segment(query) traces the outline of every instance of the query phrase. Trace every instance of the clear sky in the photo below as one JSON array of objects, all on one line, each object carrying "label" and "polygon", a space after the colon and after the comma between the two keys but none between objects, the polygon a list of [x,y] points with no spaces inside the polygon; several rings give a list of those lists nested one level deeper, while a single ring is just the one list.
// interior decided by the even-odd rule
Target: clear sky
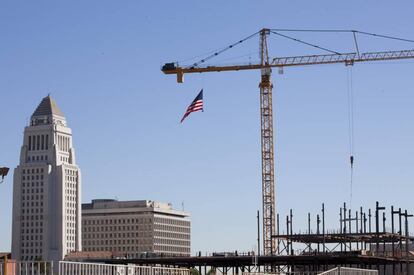
[{"label": "clear sky", "polygon": [[[82,202],[98,198],[117,198],[121,200],[148,199],[172,202],[175,208],[192,212],[192,251],[252,250],[256,243],[256,210],[261,208],[260,130],[258,81],[261,77],[259,71],[186,75],[184,84],[177,84],[174,77],[161,74],[160,67],[163,63],[191,58],[228,45],[264,27],[285,28],[356,29],[414,39],[412,1],[266,1],[99,1],[0,1],[0,165],[14,168],[18,163],[23,130],[30,116],[43,97],[51,93],[66,116],[73,133],[78,164],[82,170]],[[349,164],[347,89],[349,69],[341,65],[286,69],[283,75],[274,74],[275,134],[277,206],[283,217],[293,207],[296,229],[305,229],[307,211],[316,213],[325,201],[330,228],[336,227],[338,209],[341,203],[349,200],[350,171]],[[353,205],[373,207],[377,199],[387,206],[393,204],[413,212],[414,170],[414,106],[413,75],[414,64],[411,60],[357,65],[353,68],[355,168],[354,174]],[[10,250],[12,198],[12,172],[0,187],[0,251]],[[305,40],[341,52],[353,51],[352,37],[341,34],[290,34]],[[232,63],[258,60],[258,42],[257,37],[211,63]],[[269,44],[271,56],[323,53],[312,48],[271,36]],[[413,44],[360,37],[360,51],[403,49],[414,49]],[[179,121],[186,107],[203,87],[206,112],[193,114],[180,126]]]}]

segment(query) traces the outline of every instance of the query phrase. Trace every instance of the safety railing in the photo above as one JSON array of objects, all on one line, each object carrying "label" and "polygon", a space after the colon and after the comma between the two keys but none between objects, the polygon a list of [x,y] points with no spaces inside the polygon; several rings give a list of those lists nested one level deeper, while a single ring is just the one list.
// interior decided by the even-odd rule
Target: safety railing
[{"label": "safety railing", "polygon": [[0,275],[53,275],[53,262],[39,261],[26,261],[18,262],[10,260],[5,263],[0,261]]},{"label": "safety railing", "polygon": [[244,272],[243,275],[378,275],[378,271],[376,270],[371,270],[354,268],[338,267],[324,272],[310,271],[295,271],[291,272],[287,271],[281,272]]},{"label": "safety railing", "polygon": [[189,269],[179,268],[153,267],[146,266],[128,265],[101,264],[97,263],[88,263],[74,262],[61,261],[59,264],[59,275],[190,275]]},{"label": "safety railing", "polygon": [[243,275],[316,275],[320,274],[316,271],[283,271],[279,272],[243,272]]},{"label": "safety railing", "polygon": [[377,275],[379,274],[377,270],[360,269],[356,268],[338,267],[321,273],[318,274],[321,275]]},{"label": "safety railing", "polygon": [[27,261],[17,262],[11,260],[7,262],[7,269],[4,262],[0,262],[0,275],[190,275],[190,270],[183,268],[152,267],[148,266],[126,265],[119,265],[109,264],[93,263],[73,262],[63,261],[59,262],[58,268],[53,268],[53,262],[35,261]]}]

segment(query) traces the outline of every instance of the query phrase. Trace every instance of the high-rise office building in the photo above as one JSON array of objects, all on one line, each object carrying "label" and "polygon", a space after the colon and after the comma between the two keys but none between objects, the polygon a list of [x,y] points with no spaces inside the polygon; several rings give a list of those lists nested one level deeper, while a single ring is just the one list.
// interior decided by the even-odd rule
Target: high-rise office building
[{"label": "high-rise office building", "polygon": [[191,252],[190,223],[190,215],[186,212],[172,209],[171,204],[145,200],[129,201],[120,201],[107,199],[94,200],[90,203],[82,205],[83,241],[83,247],[84,251],[107,252],[112,252],[121,253],[130,258],[138,258],[149,254],[189,256]]},{"label": "high-rise office building", "polygon": [[39,259],[51,261],[58,261],[64,258],[70,251],[81,251],[81,177],[79,168],[76,163],[71,130],[67,125],[66,119],[52,98],[48,95],[40,103],[31,117],[29,126],[25,127],[23,142],[20,155],[20,163],[14,170],[12,238],[12,258],[19,260],[35,260]]}]

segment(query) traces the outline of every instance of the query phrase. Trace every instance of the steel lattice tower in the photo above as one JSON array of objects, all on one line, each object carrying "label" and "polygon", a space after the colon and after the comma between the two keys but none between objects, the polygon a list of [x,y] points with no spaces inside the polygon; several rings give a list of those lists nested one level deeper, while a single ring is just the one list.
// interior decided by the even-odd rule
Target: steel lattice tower
[{"label": "steel lattice tower", "polygon": [[271,82],[271,68],[265,66],[269,64],[267,42],[266,38],[270,33],[268,29],[262,29],[260,33],[260,42],[261,64],[266,67],[261,69],[260,96],[261,130],[262,171],[262,180],[263,228],[263,247],[264,255],[272,255],[276,248],[276,243],[272,236],[275,232],[275,214],[276,210],[275,205],[274,165],[274,151],[273,128],[272,91],[273,86]]}]

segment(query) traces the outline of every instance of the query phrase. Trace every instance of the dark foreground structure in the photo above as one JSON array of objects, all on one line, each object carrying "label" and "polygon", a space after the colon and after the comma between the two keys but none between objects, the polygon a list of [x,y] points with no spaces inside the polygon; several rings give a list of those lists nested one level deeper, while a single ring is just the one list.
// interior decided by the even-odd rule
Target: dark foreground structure
[{"label": "dark foreground structure", "polygon": [[[274,272],[279,272],[289,274],[299,274],[296,272],[304,272],[304,274],[315,274],[338,266],[378,270],[380,274],[414,274],[414,249],[413,244],[414,238],[409,233],[409,220],[413,215],[409,214],[406,210],[396,209],[392,206],[387,219],[385,207],[381,207],[377,201],[375,210],[366,212],[361,208],[353,213],[344,203],[339,212],[339,229],[332,231],[326,230],[325,223],[325,209],[323,204],[321,213],[316,215],[316,229],[311,229],[311,215],[308,213],[308,230],[304,233],[294,233],[293,226],[293,215],[292,210],[286,217],[285,230],[287,234],[276,234],[272,236],[276,241],[277,246],[275,255],[267,256],[248,254],[229,253],[217,254],[213,256],[177,257],[159,257],[132,259],[96,259],[97,262],[104,262],[114,264],[124,264],[157,265],[173,267],[189,267],[197,269],[199,273],[204,275],[209,273],[213,270],[225,274],[229,273],[236,274],[244,272],[259,272],[270,266]],[[277,232],[280,232],[280,220],[278,214],[276,220]]]}]

